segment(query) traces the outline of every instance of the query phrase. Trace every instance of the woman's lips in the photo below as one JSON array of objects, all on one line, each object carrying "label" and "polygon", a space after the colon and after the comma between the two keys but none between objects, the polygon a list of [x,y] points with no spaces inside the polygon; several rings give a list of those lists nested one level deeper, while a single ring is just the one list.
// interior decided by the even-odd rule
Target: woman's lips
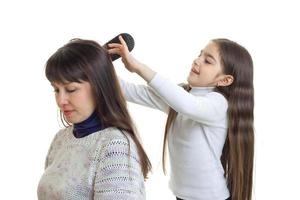
[{"label": "woman's lips", "polygon": [[66,110],[64,111],[63,112],[66,117],[67,117],[71,115],[73,111],[74,110]]}]

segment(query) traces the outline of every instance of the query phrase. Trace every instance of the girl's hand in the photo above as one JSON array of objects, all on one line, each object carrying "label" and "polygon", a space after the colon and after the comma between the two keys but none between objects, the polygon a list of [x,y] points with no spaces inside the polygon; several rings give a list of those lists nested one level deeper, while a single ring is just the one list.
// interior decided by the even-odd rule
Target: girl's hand
[{"label": "girl's hand", "polygon": [[112,54],[117,54],[121,56],[122,57],[122,61],[127,69],[131,72],[137,72],[141,64],[131,55],[129,51],[126,43],[123,39],[122,36],[119,36],[119,41],[120,39],[121,44],[117,43],[112,43],[108,44],[109,49],[108,50],[109,53]]},{"label": "girl's hand", "polygon": [[155,75],[155,72],[150,68],[144,64],[135,59],[130,53],[126,44],[126,43],[120,35],[119,37],[119,41],[120,39],[121,44],[115,43],[108,44],[108,48],[109,46],[108,52],[111,54],[117,54],[121,56],[122,57],[122,61],[127,69],[131,72],[132,72],[136,73],[142,77],[145,81],[150,82]]}]

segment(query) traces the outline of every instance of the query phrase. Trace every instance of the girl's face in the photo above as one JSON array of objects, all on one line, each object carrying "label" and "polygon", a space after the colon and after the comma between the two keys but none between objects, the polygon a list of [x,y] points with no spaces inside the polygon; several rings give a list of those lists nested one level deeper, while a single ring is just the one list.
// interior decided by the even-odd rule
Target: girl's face
[{"label": "girl's face", "polygon": [[217,86],[219,82],[222,78],[222,68],[218,51],[218,48],[216,44],[212,42],[210,42],[201,52],[199,56],[193,61],[190,73],[187,80],[190,86],[195,87],[204,87]]},{"label": "girl's face", "polygon": [[53,83],[51,84],[55,90],[55,94],[56,102],[58,106],[63,113],[65,118],[68,122],[73,124],[82,122],[86,119],[94,112],[96,105],[93,96],[90,84],[89,82],[84,81],[81,83],[73,82],[69,82],[64,84],[60,83]]}]

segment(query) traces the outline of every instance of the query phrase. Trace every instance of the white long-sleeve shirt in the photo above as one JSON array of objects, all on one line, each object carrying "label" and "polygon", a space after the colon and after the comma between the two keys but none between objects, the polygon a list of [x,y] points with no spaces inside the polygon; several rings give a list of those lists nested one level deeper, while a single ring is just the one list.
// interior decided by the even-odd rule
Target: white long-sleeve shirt
[{"label": "white long-sleeve shirt", "polygon": [[168,144],[169,150],[171,171],[169,184],[172,191],[177,197],[187,200],[224,200],[230,196],[220,158],[227,134],[227,113],[228,103],[224,96],[219,93],[213,91],[214,87],[202,87],[192,88],[190,92],[185,91],[183,88],[156,74],[153,79],[149,82],[149,86],[132,84],[121,81],[121,86],[126,99],[131,102],[161,110],[167,114],[170,107],[179,113],[171,126],[168,135]]}]

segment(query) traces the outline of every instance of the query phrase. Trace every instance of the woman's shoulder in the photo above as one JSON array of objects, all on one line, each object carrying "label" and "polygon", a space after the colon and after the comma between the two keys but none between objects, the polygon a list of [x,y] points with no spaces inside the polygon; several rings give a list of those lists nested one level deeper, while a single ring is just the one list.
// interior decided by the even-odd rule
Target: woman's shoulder
[{"label": "woman's shoulder", "polygon": [[60,140],[66,137],[70,132],[71,127],[64,127],[66,128],[59,129],[56,133],[53,140],[54,141]]},{"label": "woman's shoulder", "polygon": [[125,132],[116,127],[109,127],[101,131],[106,132],[104,133],[105,137],[114,138],[123,138],[123,133]]},{"label": "woman's shoulder", "polygon": [[99,145],[100,151],[104,154],[106,158],[110,157],[114,157],[118,158],[123,157],[125,160],[125,157],[131,157],[135,160],[139,162],[139,158],[138,153],[137,146],[133,140],[128,132],[119,129],[114,127],[110,127],[112,128],[108,128],[102,133],[101,145]]},{"label": "woman's shoulder", "polygon": [[115,127],[110,127],[103,130],[103,133],[101,133],[102,137],[102,142],[104,142],[106,144],[125,145],[129,145],[134,144],[134,143],[129,133],[128,132]]}]

